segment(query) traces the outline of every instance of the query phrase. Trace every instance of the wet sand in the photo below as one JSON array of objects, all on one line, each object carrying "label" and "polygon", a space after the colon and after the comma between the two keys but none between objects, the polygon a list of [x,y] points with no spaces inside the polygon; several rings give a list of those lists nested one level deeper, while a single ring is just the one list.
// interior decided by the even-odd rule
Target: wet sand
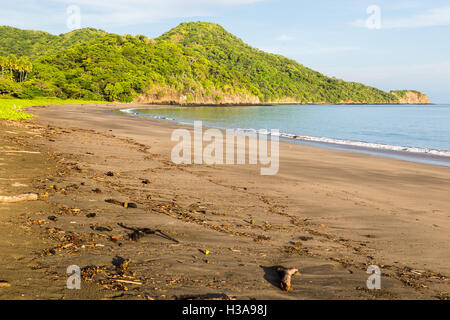
[{"label": "wet sand", "polygon": [[[48,292],[56,292],[58,298],[168,299],[221,294],[240,299],[444,299],[449,297],[450,253],[450,204],[448,200],[450,185],[450,168],[410,162],[342,151],[280,143],[280,170],[276,176],[260,176],[259,167],[250,165],[176,165],[169,159],[174,142],[169,141],[172,131],[182,126],[173,123],[114,114],[111,110],[121,106],[58,106],[29,108],[38,117],[22,129],[33,132],[32,139],[21,131],[24,147],[40,151],[43,157],[54,164],[48,173],[40,170],[41,179],[33,179],[33,189],[45,196],[33,204],[43,206],[40,213],[25,207],[32,204],[14,204],[24,212],[22,219],[35,221],[32,230],[39,239],[33,258],[47,279],[54,279],[41,297],[56,298]],[[82,290],[64,289],[68,265],[97,266],[83,269]],[[298,267],[300,273],[293,276],[291,292],[279,290],[279,279],[272,266]],[[368,265],[379,265],[383,273],[380,292],[366,290],[367,270]],[[118,256],[130,260],[127,272],[119,272],[112,264]],[[153,229],[154,234],[138,233],[138,239],[125,227]],[[107,203],[108,199],[137,204],[136,208]],[[19,218],[18,214],[1,204],[2,211]],[[14,286],[0,289],[0,295]]]}]

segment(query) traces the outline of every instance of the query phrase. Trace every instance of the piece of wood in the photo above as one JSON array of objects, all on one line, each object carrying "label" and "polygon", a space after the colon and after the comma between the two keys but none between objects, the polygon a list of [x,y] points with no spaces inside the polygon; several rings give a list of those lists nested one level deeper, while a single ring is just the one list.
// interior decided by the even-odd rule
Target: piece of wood
[{"label": "piece of wood", "polygon": [[291,279],[294,274],[298,272],[298,269],[292,268],[290,268],[278,267],[277,270],[281,278],[280,286],[282,290],[287,291],[289,291],[291,288]]},{"label": "piece of wood", "polygon": [[25,151],[11,150],[0,150],[0,152],[9,153],[20,153],[35,154],[40,154],[40,152]]},{"label": "piece of wood", "polygon": [[13,196],[0,196],[0,204],[1,202],[5,203],[9,203],[25,201],[33,201],[38,199],[38,195],[36,194],[21,194],[23,195]]},{"label": "piece of wood", "polygon": [[106,199],[105,202],[121,206],[125,208],[137,208],[137,204],[129,202],[123,202],[113,199]]},{"label": "piece of wood", "polygon": [[142,283],[140,282],[132,281],[117,279],[114,280],[117,282],[129,284],[142,285]]},{"label": "piece of wood", "polygon": [[116,223],[120,226],[125,229],[133,231],[132,233],[128,234],[129,238],[132,240],[136,241],[142,236],[151,234],[159,236],[176,243],[179,243],[179,241],[167,235],[159,229],[155,230],[147,228],[136,228],[127,226],[122,223]]}]

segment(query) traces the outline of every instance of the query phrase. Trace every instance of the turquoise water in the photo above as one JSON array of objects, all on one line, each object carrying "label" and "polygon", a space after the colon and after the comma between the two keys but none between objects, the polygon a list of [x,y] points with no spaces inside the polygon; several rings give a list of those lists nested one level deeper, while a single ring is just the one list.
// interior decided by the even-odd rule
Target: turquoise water
[{"label": "turquoise water", "polygon": [[138,115],[187,123],[192,123],[196,120],[202,120],[204,125],[222,128],[229,128],[252,129],[261,132],[273,129],[278,129],[283,137],[301,142],[322,143],[351,148],[379,150],[397,152],[404,152],[442,157],[450,157],[450,105],[344,105],[340,106],[326,105],[290,105],[285,106],[215,107],[180,107],[153,109],[131,109],[126,112]]}]

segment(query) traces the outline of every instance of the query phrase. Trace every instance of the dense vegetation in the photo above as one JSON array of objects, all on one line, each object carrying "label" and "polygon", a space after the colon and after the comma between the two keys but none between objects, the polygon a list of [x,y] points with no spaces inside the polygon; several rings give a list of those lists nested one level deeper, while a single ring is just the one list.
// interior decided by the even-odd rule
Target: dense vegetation
[{"label": "dense vegetation", "polygon": [[81,29],[57,36],[43,31],[25,30],[20,29],[7,26],[0,26],[0,56],[6,56],[13,54],[18,57],[25,56],[33,58],[39,56],[40,56],[66,48],[78,43],[86,42],[105,35],[107,32],[90,28]]},{"label": "dense vegetation", "polygon": [[212,69],[212,74],[219,79],[221,84],[243,87],[253,94],[259,97],[261,101],[275,101],[289,98],[298,102],[311,103],[327,102],[336,103],[343,101],[384,102],[395,99],[390,95],[380,90],[357,83],[347,82],[337,79],[327,77],[296,62],[280,55],[271,54],[252,48],[236,37],[230,34],[220,26],[209,23],[185,23],[158,38],[159,41],[169,41],[173,43],[177,43],[183,47],[185,52],[194,53],[207,59],[217,68]]},{"label": "dense vegetation", "polygon": [[419,95],[424,95],[420,92],[415,90],[394,90],[390,91],[391,94],[396,96],[400,98],[402,98],[406,97],[407,93],[410,92],[415,93]]},{"label": "dense vegetation", "polygon": [[187,102],[212,101],[223,103],[231,96],[252,97],[260,102],[338,103],[343,102],[385,103],[399,100],[397,96],[365,85],[327,77],[281,55],[269,54],[251,47],[216,24],[199,22],[201,23],[184,23],[155,39],[149,39],[144,36],[120,36],[93,29],[84,29],[58,36],[36,31],[26,31],[5,27],[0,30],[2,37],[0,55],[25,55],[32,59],[33,69],[25,81],[19,83],[8,79],[0,79],[0,94],[23,98],[39,96],[114,101],[131,101],[141,94],[150,93],[158,99],[168,95],[183,96]]},{"label": "dense vegetation", "polygon": [[12,81],[18,82],[22,82],[26,80],[27,76],[32,70],[32,64],[27,58],[23,56],[18,59],[14,54],[10,54],[10,55],[6,57],[0,56],[0,79],[8,79]]}]

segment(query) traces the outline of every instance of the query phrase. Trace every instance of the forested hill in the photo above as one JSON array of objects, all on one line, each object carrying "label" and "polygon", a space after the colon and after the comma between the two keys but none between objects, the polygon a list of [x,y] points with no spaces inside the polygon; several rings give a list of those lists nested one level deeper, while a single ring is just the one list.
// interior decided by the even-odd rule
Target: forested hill
[{"label": "forested hill", "polygon": [[78,43],[89,41],[107,34],[105,31],[89,28],[81,29],[57,36],[43,31],[25,30],[20,29],[7,26],[0,26],[0,56],[6,56],[10,54],[14,54],[18,57],[24,56],[31,57],[35,57],[40,56],[66,48]]},{"label": "forested hill", "polygon": [[[400,103],[400,96],[360,84],[327,77],[294,61],[278,55],[266,53],[251,47],[218,25],[204,22],[184,23],[155,39],[149,39],[143,35],[133,36],[120,36],[93,29],[82,29],[64,35],[56,36],[41,32],[17,30],[18,35],[8,36],[13,30],[4,29],[1,55],[6,56],[12,54],[28,56],[32,63],[32,71],[18,82],[17,73],[3,72],[0,81],[0,94],[25,97],[42,95],[96,100],[103,99],[113,101],[131,101],[153,103],[212,104],[305,103]],[[5,63],[5,71],[12,65]],[[8,78],[5,74],[17,75]],[[18,38],[16,46],[11,45]]]}]

